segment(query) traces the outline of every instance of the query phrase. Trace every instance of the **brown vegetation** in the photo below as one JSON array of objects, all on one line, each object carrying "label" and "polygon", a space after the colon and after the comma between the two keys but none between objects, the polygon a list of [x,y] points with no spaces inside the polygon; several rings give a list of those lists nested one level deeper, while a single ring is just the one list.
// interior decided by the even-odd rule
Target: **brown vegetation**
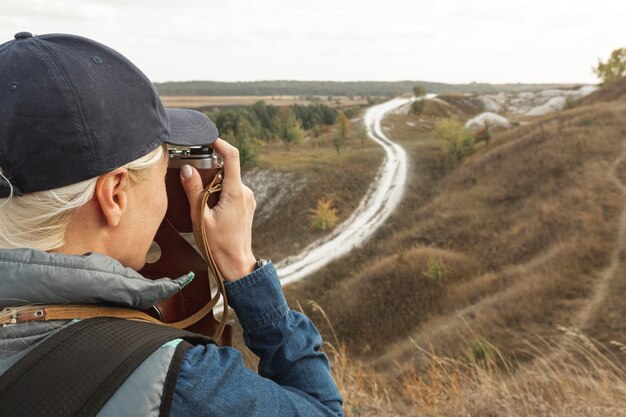
[{"label": "brown vegetation", "polygon": [[483,104],[477,99],[475,95],[461,94],[443,94],[436,97],[451,105],[454,110],[456,115],[460,117],[470,118],[483,112]]},{"label": "brown vegetation", "polygon": [[623,101],[626,95],[626,77],[624,77],[607,86],[572,104],[572,107],[581,107],[599,103],[605,103],[619,100]]},{"label": "brown vegetation", "polygon": [[[626,203],[626,95],[611,90],[625,87],[623,80],[597,92],[583,104],[507,132],[495,134],[488,149],[483,147],[452,171],[447,171],[440,148],[415,117],[396,115],[387,120],[388,134],[401,142],[412,157],[412,176],[402,206],[365,247],[320,271],[314,280],[285,289],[290,300],[316,299],[333,319],[337,337],[346,343],[343,352],[359,364],[343,367],[365,374],[368,382],[359,393],[350,393],[351,398],[364,397],[381,406],[372,415],[625,415],[624,379],[626,318]],[[489,344],[498,355],[497,367],[482,370],[459,363],[476,345]],[[559,326],[583,340],[588,334],[608,350],[582,351],[568,342],[571,338]],[[435,257],[440,259],[445,271],[440,281],[428,278],[429,263]],[[414,392],[400,392],[398,386],[409,387],[411,377],[418,381]],[[351,415],[369,415],[365,401]],[[401,399],[408,404],[404,411],[395,407]],[[331,330],[322,322],[319,327],[329,336]],[[428,380],[433,368],[442,374]]]},{"label": "brown vegetation", "polygon": [[[321,133],[319,137],[308,137],[304,143],[289,150],[277,143],[265,144],[260,153],[258,167],[262,169],[293,174],[306,181],[306,186],[298,190],[291,200],[296,203],[278,205],[270,217],[260,225],[255,225],[253,248],[257,254],[277,261],[302,249],[317,238],[323,236],[326,231],[310,227],[310,214],[321,198],[332,199],[338,222],[345,220],[354,211],[376,175],[383,158],[383,152],[381,148],[370,141],[363,142],[355,135],[348,136],[343,144],[341,153],[337,154],[332,141],[339,128],[338,126]],[[358,128],[352,128],[351,132],[357,132]],[[283,184],[289,189],[290,184]]]},{"label": "brown vegetation", "polygon": [[527,346],[530,358],[525,366],[505,360],[494,347],[487,345],[489,354],[480,358],[469,353],[464,359],[439,356],[412,342],[414,351],[428,357],[423,371],[398,371],[397,380],[385,380],[362,361],[350,357],[343,346],[336,348],[330,343],[328,350],[332,358],[334,375],[344,398],[344,409],[347,417],[356,416],[364,417],[421,416],[445,417],[470,416],[510,417],[545,416],[625,416],[624,401],[626,397],[626,367],[595,342],[573,329],[561,328],[563,335],[559,343],[543,340],[540,344]]},{"label": "brown vegetation", "polygon": [[[318,272],[315,277],[284,289],[291,305],[315,299],[333,321],[334,330],[322,318],[319,308],[305,307],[333,346],[329,347],[338,381],[345,397],[348,416],[430,415],[435,416],[477,415],[496,416],[624,416],[626,408],[626,298],[626,79],[605,87],[562,112],[542,117],[527,125],[493,135],[489,147],[481,147],[454,170],[445,165],[445,156],[429,128],[439,118],[470,113],[452,101],[436,104],[420,117],[393,115],[385,122],[387,134],[401,143],[408,153],[412,164],[407,193],[399,209],[365,246]],[[353,142],[354,155],[343,151],[340,157],[328,149],[307,160],[306,153],[290,167],[317,174],[314,189],[323,190],[332,185],[337,192],[333,196],[341,213],[343,192],[356,202],[356,188],[365,189],[365,182],[354,188],[348,176],[337,182],[333,176],[363,174],[366,163],[353,172],[358,150]],[[298,225],[282,216],[280,224],[263,225],[265,242]],[[288,210],[305,215],[320,195],[315,193]],[[329,176],[329,168],[348,155],[351,160]],[[290,162],[277,154],[271,157],[274,169]],[[278,253],[290,253],[290,248],[283,245]]]}]

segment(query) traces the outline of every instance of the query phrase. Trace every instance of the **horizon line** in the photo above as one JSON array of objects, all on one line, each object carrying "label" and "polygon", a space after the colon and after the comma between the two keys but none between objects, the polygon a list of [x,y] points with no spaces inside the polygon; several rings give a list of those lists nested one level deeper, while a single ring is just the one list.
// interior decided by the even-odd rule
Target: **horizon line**
[{"label": "horizon line", "polygon": [[150,81],[154,84],[179,83],[202,82],[225,83],[251,83],[274,82],[317,82],[340,83],[401,83],[405,82],[438,84],[451,85],[536,85],[596,85],[600,83],[584,82],[523,82],[519,81],[515,82],[488,82],[482,81],[460,82],[429,81],[421,80],[413,80],[407,79],[391,81],[387,80],[337,80],[301,79],[270,79],[248,80],[239,80],[231,81],[204,79],[193,79],[189,80]]}]

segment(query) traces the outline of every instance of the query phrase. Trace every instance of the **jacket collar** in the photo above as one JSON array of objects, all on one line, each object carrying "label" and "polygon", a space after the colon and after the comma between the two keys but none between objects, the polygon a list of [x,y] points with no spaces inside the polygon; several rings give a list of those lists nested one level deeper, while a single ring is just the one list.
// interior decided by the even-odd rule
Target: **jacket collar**
[{"label": "jacket collar", "polygon": [[107,303],[134,308],[145,309],[176,294],[194,278],[192,272],[176,279],[164,278],[153,280],[145,278],[132,269],[124,267],[116,259],[96,253],[90,253],[83,255],[70,255],[51,253],[30,249],[0,249],[0,308],[33,304],[90,304]]}]

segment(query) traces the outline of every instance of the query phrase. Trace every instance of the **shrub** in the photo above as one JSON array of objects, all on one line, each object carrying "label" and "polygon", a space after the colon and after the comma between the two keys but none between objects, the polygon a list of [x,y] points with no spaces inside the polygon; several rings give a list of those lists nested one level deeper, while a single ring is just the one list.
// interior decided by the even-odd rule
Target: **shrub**
[{"label": "shrub", "polygon": [[414,115],[419,116],[422,114],[425,106],[425,101],[423,98],[419,98],[412,102],[411,106],[411,110]]},{"label": "shrub", "polygon": [[411,105],[411,109],[412,113],[419,117],[423,113],[425,102],[424,100],[426,95],[426,91],[424,87],[418,84],[413,87],[413,92],[415,99]]},{"label": "shrub", "polygon": [[440,282],[443,278],[445,274],[445,268],[441,259],[437,256],[430,256],[428,263],[428,268],[425,274],[427,277],[433,281]]},{"label": "shrub", "polygon": [[475,149],[475,141],[469,129],[468,129],[455,118],[447,118],[438,121],[435,126],[434,134],[436,139],[440,141],[448,157],[449,162],[452,166],[456,166],[463,158],[472,154]]},{"label": "shrub", "polygon": [[494,350],[488,342],[486,342],[483,338],[478,337],[471,341],[469,345],[469,349],[470,359],[477,362],[481,363],[485,363],[493,354]]},{"label": "shrub", "polygon": [[335,147],[337,154],[340,154],[341,147],[343,146],[344,140],[343,136],[339,135],[335,135],[333,138],[333,146]]},{"label": "shrub", "polygon": [[310,223],[313,228],[324,231],[325,230],[332,229],[337,224],[338,220],[337,209],[332,206],[334,201],[330,198],[326,199],[321,197],[317,202],[316,208],[311,210]]}]

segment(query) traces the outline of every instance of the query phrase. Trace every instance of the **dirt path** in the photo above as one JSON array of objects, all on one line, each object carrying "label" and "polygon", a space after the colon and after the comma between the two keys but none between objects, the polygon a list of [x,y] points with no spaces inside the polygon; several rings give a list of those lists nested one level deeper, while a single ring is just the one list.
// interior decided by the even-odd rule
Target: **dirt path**
[{"label": "dirt path", "polygon": [[336,227],[331,234],[315,241],[305,248],[301,253],[288,257],[276,265],[277,271],[283,286],[300,280],[364,243],[386,220],[401,200],[404,192],[407,175],[407,156],[403,149],[384,135],[381,128],[381,120],[389,112],[408,103],[411,99],[398,98],[370,108],[366,112],[364,119],[369,137],[381,145],[385,151],[386,157],[373,182],[357,208],[348,219]]},{"label": "dirt path", "polygon": [[[620,265],[622,256],[626,255],[626,204],[620,216],[618,232],[614,250],[611,255],[610,265],[607,268],[600,272],[589,301],[578,314],[574,321],[574,326],[581,329],[586,327],[593,315],[601,305],[605,299],[610,287],[611,282],[618,277],[617,272]],[[611,165],[608,172],[608,176],[616,185],[622,193],[626,202],[626,186],[619,177],[618,170],[621,163],[626,163],[626,139],[622,146],[622,151],[620,155]]]}]

